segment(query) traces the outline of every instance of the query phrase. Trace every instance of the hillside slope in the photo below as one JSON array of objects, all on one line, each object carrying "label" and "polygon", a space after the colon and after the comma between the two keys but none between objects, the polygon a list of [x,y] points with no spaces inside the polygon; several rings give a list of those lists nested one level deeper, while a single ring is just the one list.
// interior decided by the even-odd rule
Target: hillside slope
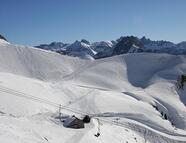
[{"label": "hillside slope", "polygon": [[[185,98],[179,98],[186,95],[177,93],[175,87],[177,76],[186,72],[186,60],[184,56],[176,56],[165,54],[149,54],[145,53],[116,56],[95,61],[89,60],[82,60],[75,58],[60,55],[55,53],[23,46],[13,45],[1,40],[0,43],[0,141],[6,143],[39,142],[44,143],[48,142],[61,143],[83,143],[88,142],[92,143],[101,142],[115,142],[113,143],[126,142],[130,143],[139,142],[141,143],[146,142],[154,143],[159,142],[171,142],[186,142],[186,113]],[[57,118],[60,103],[62,106],[62,111],[63,115],[75,115],[79,117],[88,114],[93,117],[90,124],[86,124],[85,128],[77,130],[65,128],[62,123]],[[101,133],[99,137],[94,136],[97,132]],[[165,114],[168,119],[165,119]]]},{"label": "hillside slope", "polygon": [[75,70],[80,66],[86,63],[85,62],[85,61],[79,59],[66,56],[61,56],[61,55],[54,52],[46,51],[47,50],[42,50],[30,47],[14,45],[7,43],[6,42],[1,40],[0,43],[1,48],[0,57],[0,71],[3,72],[8,72],[16,74],[23,75],[28,77],[35,78],[43,80],[58,80],[71,73]]}]

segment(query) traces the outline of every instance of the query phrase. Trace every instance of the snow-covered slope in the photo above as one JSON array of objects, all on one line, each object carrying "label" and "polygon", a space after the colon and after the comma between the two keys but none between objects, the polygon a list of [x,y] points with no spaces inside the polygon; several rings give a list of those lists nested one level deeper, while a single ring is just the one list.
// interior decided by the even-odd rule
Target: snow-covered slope
[{"label": "snow-covered slope", "polygon": [[114,42],[113,40],[112,42],[108,40],[106,41],[96,42],[91,45],[91,47],[98,53],[93,57],[96,59],[98,59],[106,57],[110,57],[112,55],[115,43]]},{"label": "snow-covered slope", "polygon": [[85,59],[94,59],[94,57],[101,57],[105,56],[107,57],[111,55],[113,50],[113,46],[114,46],[113,42],[109,41],[109,40],[107,41],[95,42],[91,44],[90,42],[84,39],[80,40],[82,41],[75,41],[74,43],[70,44],[64,44],[60,42],[53,42],[50,44],[42,44],[38,46],[35,47],[38,48],[47,50],[54,51],[55,51],[64,55],[65,54],[69,56],[80,57],[78,58]]},{"label": "snow-covered slope", "polygon": [[[171,143],[180,142],[186,142],[186,110],[184,98],[180,98],[182,94],[176,93],[175,84],[177,76],[186,72],[186,58],[183,56],[176,56],[165,54],[140,53],[117,56],[93,61],[91,60],[81,60],[76,58],[60,55],[56,53],[43,50],[39,50],[31,47],[19,46],[10,44],[1,40],[0,43],[0,142],[7,143],[31,143],[39,142],[44,143],[48,142],[53,143],[84,143],[88,142],[92,143],[109,142],[116,143],[125,142],[132,143],[136,142],[141,143],[148,143],[167,142]],[[63,115],[71,115],[82,116],[85,114],[89,114],[93,117],[90,124],[86,124],[84,129],[70,129],[63,127],[63,123],[57,118],[60,103],[62,106],[62,110]],[[166,114],[168,120],[164,120]],[[98,131],[100,136],[96,137]]]},{"label": "snow-covered slope", "polygon": [[50,44],[43,44],[35,47],[38,48],[43,49],[51,51],[54,51],[59,53],[65,55],[76,57],[78,57],[82,59],[89,59],[93,60],[95,58],[93,58],[94,56],[97,52],[92,49],[90,43],[84,39],[80,41],[75,41],[74,43],[70,44],[66,44],[59,42],[53,42]]},{"label": "snow-covered slope", "polygon": [[171,43],[173,42],[166,41],[160,40],[162,41],[153,41],[149,39],[147,39],[144,37],[142,38],[141,39],[141,40],[144,45],[144,50],[145,52],[158,53],[166,53],[176,55],[185,55],[186,53],[186,46],[185,42],[181,42],[177,44]]},{"label": "snow-covered slope", "polygon": [[83,59],[94,59],[93,57],[96,53],[90,46],[90,45],[81,41],[75,41],[74,43],[69,45],[65,47],[66,49],[66,54],[72,56],[79,57]]},{"label": "snow-covered slope", "polygon": [[61,56],[61,55],[54,52],[46,51],[47,50],[42,50],[30,47],[21,46],[9,44],[7,44],[6,41],[0,43],[1,48],[0,49],[1,50],[0,55],[0,61],[4,61],[0,63],[0,71],[3,72],[9,72],[33,78],[36,78],[44,80],[52,80],[61,79],[68,74],[72,73],[77,68],[79,68],[79,65],[84,64],[84,61],[81,60],[77,58],[74,58],[66,56]]},{"label": "snow-covered slope", "polygon": [[96,42],[92,43],[91,46],[96,52],[102,52],[106,51],[111,48],[113,47],[113,43],[111,41],[107,40],[108,41],[104,41]]}]

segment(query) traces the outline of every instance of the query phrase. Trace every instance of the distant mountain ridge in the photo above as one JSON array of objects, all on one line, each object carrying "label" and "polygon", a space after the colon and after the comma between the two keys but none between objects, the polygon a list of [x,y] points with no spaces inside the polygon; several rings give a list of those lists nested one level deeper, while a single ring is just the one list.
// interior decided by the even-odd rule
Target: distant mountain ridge
[{"label": "distant mountain ridge", "polygon": [[[177,44],[173,43],[173,42],[161,40],[157,41],[151,40],[148,38],[144,37],[140,38],[133,36],[123,36],[115,40],[113,40],[101,41],[92,43],[85,39],[83,39],[80,41],[76,40],[75,42],[71,44],[60,42],[53,42],[49,44],[42,44],[38,46],[35,46],[36,48],[53,51],[61,54],[71,56],[78,57],[82,59],[91,59],[91,60],[109,57],[117,55],[125,54],[130,53],[143,53],[141,52],[150,53],[166,53],[174,55],[185,55],[186,53],[186,41],[181,42]],[[7,41],[7,40],[4,36],[0,35],[0,39]]]},{"label": "distant mountain ridge", "polygon": [[181,42],[177,44],[176,44],[172,42],[160,40],[161,41],[154,41],[149,39],[145,37],[140,38],[133,36],[125,36],[121,37],[116,40],[108,41],[110,40],[91,43],[88,40],[84,39],[80,40],[82,41],[75,41],[74,43],[70,44],[66,44],[59,42],[53,42],[50,44],[45,44],[37,46],[35,47],[39,48],[59,52],[57,53],[65,54],[71,56],[79,57],[85,59],[98,59],[112,56],[117,55],[129,53],[139,53],[143,52],[150,53],[166,53],[176,55],[182,55],[186,54],[186,41]]},{"label": "distant mountain ridge", "polygon": [[59,51],[63,49],[63,47],[67,44],[65,44],[61,42],[53,42],[49,44],[42,44],[38,46],[36,46],[36,47],[41,49],[55,51]]}]

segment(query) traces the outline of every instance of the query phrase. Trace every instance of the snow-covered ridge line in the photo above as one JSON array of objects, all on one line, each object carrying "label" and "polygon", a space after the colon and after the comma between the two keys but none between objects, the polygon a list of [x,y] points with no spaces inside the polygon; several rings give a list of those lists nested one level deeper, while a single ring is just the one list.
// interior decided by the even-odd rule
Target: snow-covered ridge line
[{"label": "snow-covered ridge line", "polygon": [[[108,41],[110,40],[91,43],[83,38],[81,41],[75,41],[74,43],[70,44],[66,44],[59,42],[53,42],[50,44],[44,44],[37,46],[36,47],[45,49],[58,52],[62,54],[66,54],[70,56],[76,56],[81,58],[86,59],[89,57],[89,59],[94,59],[92,58],[98,59],[108,57],[115,55],[117,55],[129,53],[150,52],[151,53],[166,53],[176,55],[182,55],[186,53],[186,46],[185,41],[176,44],[172,42],[166,41],[160,40],[162,41],[155,41],[148,39],[145,37],[140,38],[132,36],[128,36],[124,37],[120,37],[119,39],[110,41]],[[86,56],[84,58],[84,55],[89,55],[88,57]],[[72,48],[67,48],[70,47]],[[86,49],[88,48],[89,50]],[[68,52],[65,51],[67,50]]]}]

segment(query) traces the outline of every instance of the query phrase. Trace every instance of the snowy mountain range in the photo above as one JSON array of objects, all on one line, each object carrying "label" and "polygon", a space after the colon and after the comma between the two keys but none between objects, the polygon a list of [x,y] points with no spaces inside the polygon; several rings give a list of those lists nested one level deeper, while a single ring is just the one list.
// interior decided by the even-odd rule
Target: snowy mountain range
[{"label": "snowy mountain range", "polygon": [[[112,49],[112,53],[111,57],[94,60],[84,60],[80,58],[60,54],[49,50],[20,45],[15,45],[8,42],[3,38],[0,38],[0,142],[5,143],[98,143],[102,142],[107,143],[186,143],[186,79],[186,59],[185,55],[178,55],[150,53],[139,51],[146,48],[136,37],[125,37],[117,40],[117,42],[102,42],[94,44],[94,50],[91,44],[87,40],[77,41],[72,44],[68,44],[59,49],[76,56],[80,52],[84,53],[84,58],[88,55],[94,56],[98,52],[105,51],[105,47]],[[64,124],[70,118],[75,116],[80,120],[86,115],[91,117],[90,123],[86,123],[84,128],[78,129],[67,128]],[[129,53],[133,51],[133,54],[126,54],[116,55],[122,53]],[[180,83],[178,77],[183,77]],[[122,50],[123,46],[128,50]],[[163,42],[168,45],[171,43]],[[99,44],[99,50],[96,48]],[[177,85],[181,85],[179,89]],[[184,47],[180,46],[180,49]]]},{"label": "snowy mountain range", "polygon": [[120,37],[119,39],[110,41],[104,41],[91,43],[84,39],[80,41],[75,41],[74,43],[70,44],[64,44],[60,42],[53,42],[49,45],[45,44],[40,45],[35,47],[58,52],[62,54],[79,57],[85,59],[96,59],[108,57],[115,55],[120,55],[120,54],[145,52],[152,53],[166,53],[176,55],[185,55],[186,53],[186,42],[181,42],[177,44],[167,41],[153,41],[144,37],[143,36],[140,40],[138,37],[130,36],[126,36],[128,37]]}]

